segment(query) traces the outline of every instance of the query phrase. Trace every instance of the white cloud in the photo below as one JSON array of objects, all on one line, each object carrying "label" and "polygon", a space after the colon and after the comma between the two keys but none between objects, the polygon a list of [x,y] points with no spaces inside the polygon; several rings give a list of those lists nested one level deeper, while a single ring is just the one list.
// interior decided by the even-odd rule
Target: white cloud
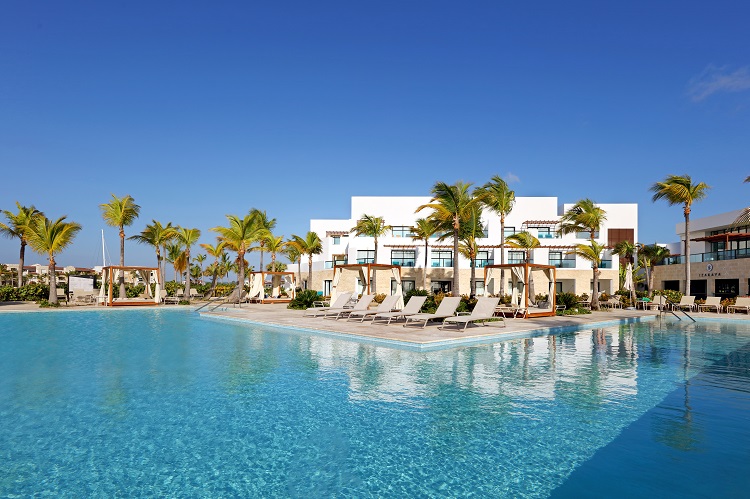
[{"label": "white cloud", "polygon": [[505,179],[506,183],[520,183],[520,178],[516,175],[511,172],[509,172],[505,175]]},{"label": "white cloud", "polygon": [[726,66],[720,67],[709,65],[702,73],[691,79],[688,85],[687,94],[693,102],[697,102],[701,101],[715,93],[720,92],[738,92],[750,89],[750,66],[745,66],[732,71]]}]

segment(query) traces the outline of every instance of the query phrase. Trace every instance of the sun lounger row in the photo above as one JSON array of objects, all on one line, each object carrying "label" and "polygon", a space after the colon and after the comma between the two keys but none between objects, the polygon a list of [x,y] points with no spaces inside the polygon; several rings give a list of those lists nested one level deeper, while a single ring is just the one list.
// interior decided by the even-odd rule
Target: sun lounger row
[{"label": "sun lounger row", "polygon": [[471,323],[497,321],[505,325],[503,317],[495,317],[495,310],[499,302],[499,298],[479,298],[472,312],[456,315],[456,311],[461,301],[461,297],[447,297],[443,299],[434,313],[419,313],[426,299],[424,296],[413,296],[402,310],[394,310],[400,297],[396,295],[386,297],[377,308],[370,310],[369,306],[374,299],[374,295],[364,295],[351,307],[346,307],[351,298],[351,293],[342,293],[330,307],[312,307],[305,310],[302,316],[319,317],[337,319],[358,320],[362,322],[367,318],[371,318],[371,324],[380,322],[388,325],[395,320],[404,319],[404,327],[416,325],[424,328],[428,321],[443,319],[441,329],[453,324],[458,327],[463,326],[463,331]]}]

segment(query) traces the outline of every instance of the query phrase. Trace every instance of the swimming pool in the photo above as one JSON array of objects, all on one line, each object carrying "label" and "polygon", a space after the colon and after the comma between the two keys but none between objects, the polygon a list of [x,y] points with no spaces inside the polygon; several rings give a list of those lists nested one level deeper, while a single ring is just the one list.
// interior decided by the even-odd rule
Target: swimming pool
[{"label": "swimming pool", "polygon": [[750,328],[741,324],[702,321],[682,329],[671,322],[651,321],[433,352],[412,352],[263,327],[207,320],[180,309],[0,314],[0,496],[234,496],[279,497],[458,496],[513,497],[746,496],[750,486]]}]

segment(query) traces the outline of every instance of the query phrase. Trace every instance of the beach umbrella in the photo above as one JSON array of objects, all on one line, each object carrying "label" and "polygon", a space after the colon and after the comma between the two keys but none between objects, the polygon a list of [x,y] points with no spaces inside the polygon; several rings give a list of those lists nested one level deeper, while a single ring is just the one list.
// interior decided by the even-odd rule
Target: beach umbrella
[{"label": "beach umbrella", "polygon": [[628,263],[626,269],[625,279],[624,283],[623,288],[630,291],[632,306],[635,306],[635,289],[633,281],[633,268],[632,263]]}]

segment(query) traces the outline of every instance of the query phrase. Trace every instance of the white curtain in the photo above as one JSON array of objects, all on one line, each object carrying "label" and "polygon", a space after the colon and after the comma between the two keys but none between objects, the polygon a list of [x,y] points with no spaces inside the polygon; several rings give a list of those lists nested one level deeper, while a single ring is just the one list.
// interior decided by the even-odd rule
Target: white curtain
[{"label": "white curtain", "polygon": [[106,289],[107,277],[106,273],[107,273],[105,269],[103,269],[102,272],[102,278],[101,285],[99,293],[99,304],[105,304],[106,302]]},{"label": "white curtain", "polygon": [[340,268],[334,268],[334,274],[332,282],[330,302],[334,303],[338,295],[337,287],[341,277],[343,270]]},{"label": "white curtain", "polygon": [[[159,273],[158,270],[156,274],[156,279],[154,297],[154,302],[158,304],[161,302],[161,289]],[[148,287],[150,288],[150,284]]]},{"label": "white curtain", "polygon": [[[511,301],[514,306],[520,306],[524,295],[525,283],[525,268],[522,266],[511,267],[511,280],[513,288]],[[525,307],[525,300],[522,301]]]},{"label": "white curtain", "polygon": [[368,279],[370,277],[365,275],[365,268],[364,266],[359,268],[359,277],[360,281],[362,284],[362,294],[367,294],[369,282]]},{"label": "white curtain", "polygon": [[263,284],[263,275],[260,273],[253,273],[251,278],[250,289],[249,293],[247,296],[248,299],[254,298],[262,294],[264,290]]},{"label": "white curtain", "polygon": [[138,270],[139,274],[142,280],[144,281],[145,285],[145,291],[146,295],[148,298],[152,298],[150,283],[150,272],[145,270]]},{"label": "white curtain", "polygon": [[276,274],[272,274],[272,289],[271,296],[277,299],[280,295],[281,283],[281,275]]},{"label": "white curtain", "polygon": [[400,273],[399,269],[393,267],[392,271],[393,277],[396,283],[396,289],[395,294],[398,298],[394,307],[395,308],[400,310],[404,307],[403,290]]},{"label": "white curtain", "polygon": [[495,292],[493,278],[492,274],[494,269],[490,267],[486,269],[486,276],[484,281],[485,291],[486,294],[492,295],[496,294]]}]

